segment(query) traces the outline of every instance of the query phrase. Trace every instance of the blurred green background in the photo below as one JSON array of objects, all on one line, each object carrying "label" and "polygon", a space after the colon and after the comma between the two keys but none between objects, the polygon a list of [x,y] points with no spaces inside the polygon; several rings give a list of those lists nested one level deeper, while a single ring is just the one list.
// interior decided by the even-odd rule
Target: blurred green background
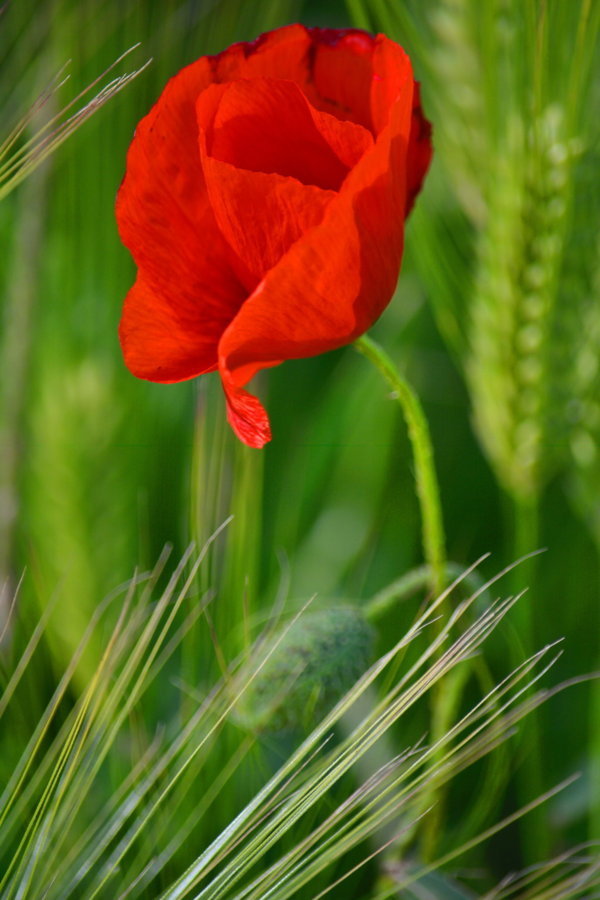
[{"label": "blurred green background", "polygon": [[[134,277],[133,263],[117,237],[113,208],[133,130],[172,74],[198,57],[291,21],[383,31],[407,48],[422,86],[423,107],[434,125],[434,167],[408,224],[405,256],[397,294],[373,331],[420,395],[432,430],[450,560],[466,567],[488,551],[480,572],[488,577],[524,553],[543,547],[547,552],[515,570],[502,591],[529,591],[486,651],[492,673],[564,635],[564,649],[549,684],[599,668],[600,422],[600,294],[598,94],[598,5],[581,0],[405,0],[302,0],[186,2],[139,0],[15,0],[0,15],[0,118],[6,132],[68,59],[70,79],[38,114],[41,121],[70,100],[127,49],[140,42],[116,74],[153,62],[0,204],[1,361],[0,552],[3,616],[23,571],[15,622],[1,650],[7,670],[22,650],[24,638],[53,596],[58,610],[19,716],[23,736],[39,714],[98,602],[135,570],[152,567],[166,543],[177,560],[191,540],[204,541],[231,512],[235,518],[216,546],[197,588],[215,587],[214,627],[228,655],[243,646],[242,621],[262,622],[281,591],[294,607],[311,594],[360,602],[423,561],[410,447],[401,415],[375,372],[350,348],[313,359],[286,363],[262,376],[257,387],[271,416],[273,441],[260,453],[239,445],[226,425],[218,376],[166,387],[138,381],[124,368],[116,333],[122,301]],[[600,690],[592,682],[556,696],[511,746],[510,774],[501,784],[462,781],[448,811],[442,843],[450,840],[474,794],[487,790],[495,813],[507,812],[576,770],[583,777],[544,809],[537,822],[492,843],[475,862],[498,876],[536,856],[600,834]],[[198,631],[181,650],[187,683],[202,684],[217,669],[206,637]],[[422,595],[387,615],[377,648],[388,648],[411,621]],[[6,765],[15,757],[15,732],[1,737]],[[87,663],[91,672],[104,638],[98,633]],[[421,717],[410,739],[424,731]]]}]

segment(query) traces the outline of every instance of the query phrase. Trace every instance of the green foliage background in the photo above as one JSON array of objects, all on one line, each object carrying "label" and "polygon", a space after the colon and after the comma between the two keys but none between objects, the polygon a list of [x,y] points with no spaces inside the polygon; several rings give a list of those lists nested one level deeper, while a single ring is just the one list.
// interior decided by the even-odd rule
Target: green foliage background
[{"label": "green foliage background", "polygon": [[[11,125],[68,59],[71,78],[38,115],[66,103],[132,45],[141,42],[117,72],[153,63],[0,204],[1,363],[0,556],[4,620],[20,574],[25,573],[2,652],[4,672],[10,671],[41,612],[54,597],[57,610],[21,695],[18,715],[0,735],[3,782],[99,601],[138,568],[151,568],[167,543],[177,560],[193,539],[201,544],[230,513],[235,516],[198,576],[193,597],[212,587],[211,626],[228,661],[244,649],[280,595],[294,608],[315,593],[323,606],[335,598],[360,603],[423,561],[410,448],[400,414],[376,374],[351,348],[272,369],[258,384],[271,417],[274,439],[261,453],[239,445],[226,426],[217,377],[167,387],[134,380],[122,364],[116,333],[122,300],[133,278],[133,264],[117,238],[113,208],[132,131],[171,75],[196,58],[290,21],[383,30],[407,48],[422,84],[424,108],[433,122],[435,155],[432,171],[408,225],[405,258],[396,296],[373,331],[417,390],[431,424],[450,559],[465,567],[489,551],[481,572],[488,577],[521,554],[544,546],[547,552],[511,575],[514,592],[528,586],[528,593],[485,652],[491,673],[563,635],[567,638],[552,679],[570,678],[599,668],[600,418],[600,312],[598,132],[598,6],[583,0],[421,0],[350,0],[343,2],[184,0],[15,0],[0,15],[0,120]],[[578,769],[582,778],[536,815],[467,861],[488,871],[483,881],[600,833],[600,690],[593,682],[561,694],[538,712],[509,745],[508,777],[487,783],[480,772],[459,781],[449,796],[436,840],[440,848],[450,847],[475,796],[486,795],[488,824]],[[220,671],[206,627],[199,621],[185,637],[177,662],[147,699],[144,721],[135,723],[142,745],[157,725],[181,714],[173,678],[202,691]],[[274,740],[219,803],[210,823],[197,825],[193,840],[198,848],[234,815],[239,803],[286,752]],[[414,618],[422,594],[389,612],[379,631],[378,652],[389,648]],[[99,630],[79,667],[73,699],[93,673],[107,636]],[[426,710],[418,712],[406,738],[414,741],[428,728]],[[368,896],[369,878],[358,882],[337,896]],[[221,739],[234,748],[240,732],[233,727]]]}]

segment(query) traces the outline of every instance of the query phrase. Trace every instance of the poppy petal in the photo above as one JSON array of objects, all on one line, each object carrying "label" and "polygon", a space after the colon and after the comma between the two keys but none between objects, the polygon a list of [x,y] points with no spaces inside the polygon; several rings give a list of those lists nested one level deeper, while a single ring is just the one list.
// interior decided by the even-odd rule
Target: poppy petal
[{"label": "poppy petal", "polygon": [[139,273],[138,278],[126,297],[119,330],[119,335],[125,362],[130,371],[137,377],[157,382],[170,383],[191,378],[215,368],[215,346],[224,327],[224,322],[213,322],[209,328],[206,320],[199,317],[194,303],[182,304],[180,295],[177,303],[172,304],[165,302],[164,292],[153,288]]},{"label": "poppy petal", "polygon": [[373,143],[371,134],[361,126],[337,119],[312,107],[297,84],[287,81],[259,78],[250,80],[244,79],[225,85],[214,85],[203,93],[197,104],[198,123],[207,155],[250,171],[291,176],[304,184],[337,191],[350,170]]},{"label": "poppy petal", "polygon": [[373,119],[371,109],[371,91],[373,76],[373,56],[377,40],[368,33],[356,30],[343,31],[314,29],[312,33],[314,46],[311,63],[311,78],[312,90],[306,90],[311,101],[340,118],[352,121],[373,130]]},{"label": "poppy petal", "polygon": [[218,226],[234,251],[250,273],[255,283],[261,280],[278,262],[291,245],[309,229],[321,222],[325,210],[336,194],[310,185],[303,185],[295,179],[277,175],[249,172],[226,163],[206,157],[203,161],[208,190]]},{"label": "poppy petal", "polygon": [[[265,277],[226,330],[219,344],[219,369],[230,390],[243,387],[258,370],[279,360],[309,356],[347,344],[370,327],[388,303],[396,284],[402,248],[406,187],[405,165],[411,125],[413,80],[409,59],[403,55],[393,63],[402,65],[402,77],[395,81],[396,99],[388,112],[389,120],[374,146],[351,172],[340,193],[328,207],[322,223],[303,236]],[[386,39],[380,39],[380,53],[395,53],[398,48]]]},{"label": "poppy petal", "polygon": [[346,120],[371,128],[370,90],[372,73],[371,57],[376,47],[376,37],[358,29],[334,29],[308,28],[302,25],[290,25],[262,35],[254,41],[235,44],[213,59],[214,82],[232,82],[241,78],[269,77],[294,82],[299,85],[314,107],[329,113],[339,119]]},{"label": "poppy petal", "polygon": [[[121,238],[132,254],[141,273],[125,304],[120,330],[126,362],[135,366],[135,374],[155,380],[173,380],[191,377],[216,365],[218,339],[249,293],[234,272],[235,257],[217,227],[204,184],[200,165],[195,107],[197,96],[210,84],[211,68],[206,59],[201,59],[171,79],[156,105],[139,124],[127,157],[127,171],[117,199],[116,212]],[[173,330],[171,335],[161,334],[157,321]]]},{"label": "poppy petal", "polygon": [[315,181],[340,183],[373,142],[371,135],[363,128],[312,109],[296,85],[267,79],[257,79],[228,85],[216,85],[204,92],[198,103],[201,159],[209,197],[219,227],[230,245],[254,277],[253,287],[305,231],[319,223],[328,204],[336,196],[334,191],[314,186]]},{"label": "poppy petal", "polygon": [[267,414],[258,399],[246,391],[239,389],[231,389],[225,382],[224,387],[227,406],[227,419],[238,438],[250,447],[259,448],[271,440],[271,430]]},{"label": "poppy petal", "polygon": [[219,83],[232,82],[241,78],[268,77],[292,81],[302,85],[307,81],[309,74],[309,54],[313,43],[309,32],[303,25],[293,24],[264,33],[253,41],[236,43],[210,59],[213,71],[213,81]]},{"label": "poppy petal", "polygon": [[407,190],[407,216],[413,206],[416,197],[420,191],[424,178],[432,159],[432,150],[431,137],[432,129],[431,125],[423,113],[420,101],[420,85],[416,81],[413,98],[413,109],[411,131],[408,151],[407,166],[408,177]]}]

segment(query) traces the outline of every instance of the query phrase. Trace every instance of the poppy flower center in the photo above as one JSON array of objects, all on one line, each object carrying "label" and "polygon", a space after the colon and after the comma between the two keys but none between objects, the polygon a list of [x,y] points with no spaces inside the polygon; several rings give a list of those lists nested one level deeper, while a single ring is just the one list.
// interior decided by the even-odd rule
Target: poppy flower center
[{"label": "poppy flower center", "polygon": [[303,184],[338,191],[347,174],[373,142],[371,134],[360,125],[339,119],[312,106],[298,85],[290,81],[258,78],[236,81],[219,87],[221,95],[211,121],[203,122],[203,116],[199,116],[200,125],[205,127],[208,153],[214,158],[248,171],[292,177]]}]

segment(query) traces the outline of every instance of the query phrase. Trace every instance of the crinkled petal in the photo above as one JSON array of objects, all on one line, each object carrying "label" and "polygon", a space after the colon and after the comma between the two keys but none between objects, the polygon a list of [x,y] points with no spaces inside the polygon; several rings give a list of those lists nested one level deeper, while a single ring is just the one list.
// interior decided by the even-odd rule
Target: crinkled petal
[{"label": "crinkled petal", "polygon": [[227,417],[230,425],[239,439],[250,447],[259,448],[271,440],[271,430],[267,414],[259,400],[248,392],[240,389],[231,390],[228,385],[224,384],[225,395],[227,404]]},{"label": "crinkled petal", "polygon": [[292,178],[246,171],[212,158],[206,158],[203,163],[210,198],[218,225],[230,245],[255,281],[259,281],[276,265],[287,250],[308,230],[320,222],[327,207],[336,194],[310,185],[305,185]]},{"label": "crinkled petal", "polygon": [[356,29],[334,29],[308,28],[302,25],[290,25],[262,35],[254,41],[236,44],[212,59],[215,82],[225,82],[245,78],[267,77],[292,81],[299,85],[314,107],[329,113],[339,119],[350,121],[371,129],[373,125],[373,117],[371,112],[372,62],[378,39],[364,31]]},{"label": "crinkled petal", "polygon": [[306,92],[312,102],[342,119],[347,119],[373,130],[374,126],[371,104],[371,95],[373,83],[373,58],[377,40],[368,33],[356,30],[338,31],[331,29],[311,29],[313,48],[311,63],[311,83]]},{"label": "crinkled petal", "polygon": [[326,207],[336,195],[334,190],[318,187],[315,183],[339,185],[373,142],[370,133],[360,126],[338,120],[311,107],[296,85],[267,79],[257,79],[226,85],[215,85],[204,92],[197,104],[201,158],[209,197],[219,228],[243,264],[259,282],[296,240],[321,221]]},{"label": "crinkled petal", "polygon": [[153,288],[139,272],[135,283],[126,296],[119,332],[124,359],[128,368],[136,377],[157,382],[169,383],[185,380],[215,369],[215,345],[226,324],[213,323],[214,328],[207,328],[206,320],[199,317],[193,303],[174,305],[165,302],[164,293]]},{"label": "crinkled petal", "polygon": [[198,124],[208,156],[254,172],[273,173],[292,177],[306,185],[313,185],[326,189],[338,190],[349,171],[373,143],[371,133],[361,126],[337,119],[312,107],[298,85],[289,81],[264,78],[244,79],[228,84],[211,86],[200,96],[197,106]]},{"label": "crinkled petal", "polygon": [[[195,107],[197,97],[210,83],[212,69],[205,58],[181,71],[169,82],[158,102],[138,126],[128,154],[126,174],[117,199],[116,213],[121,237],[139,267],[139,277],[125,304],[120,329],[126,362],[139,377],[173,380],[191,377],[216,366],[218,339],[249,293],[233,270],[236,260],[217,227],[207,194],[200,165]],[[171,329],[172,335],[160,335],[159,322]]]},{"label": "crinkled petal", "polygon": [[214,82],[223,83],[243,78],[268,77],[293,81],[302,85],[306,82],[309,72],[309,54],[312,42],[309,32],[303,25],[293,24],[264,33],[253,41],[236,43],[209,59],[212,67]]},{"label": "crinkled petal", "polygon": [[219,369],[228,394],[244,386],[257,371],[280,360],[309,356],[347,344],[370,327],[388,303],[395,288],[402,250],[406,193],[406,161],[411,125],[413,82],[410,62],[400,49],[383,37],[378,43],[378,53],[394,55],[392,60],[378,60],[381,69],[394,66],[400,73],[395,82],[395,99],[388,111],[388,122],[371,150],[367,152],[349,176],[340,193],[328,207],[322,223],[304,235],[265,277],[225,332],[219,344]]}]

